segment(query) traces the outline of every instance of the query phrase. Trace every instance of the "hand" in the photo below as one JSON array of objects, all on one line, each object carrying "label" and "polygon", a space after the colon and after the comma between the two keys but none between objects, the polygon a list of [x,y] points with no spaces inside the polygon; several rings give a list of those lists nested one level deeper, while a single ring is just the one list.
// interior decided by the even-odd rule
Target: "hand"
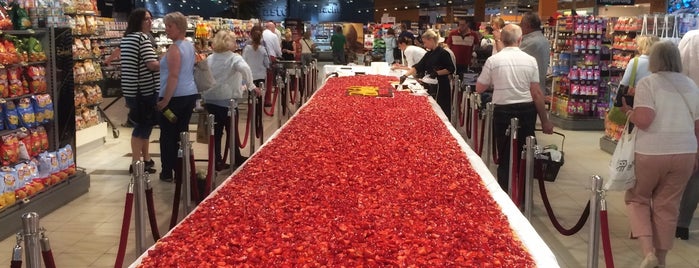
[{"label": "hand", "polygon": [[431,76],[429,77],[435,78],[439,77],[438,76],[437,70],[432,70],[427,73]]},{"label": "hand", "polygon": [[169,99],[167,102],[165,99],[161,99],[163,100],[158,101],[156,105],[156,106],[158,110],[158,111],[162,111],[169,103]]},{"label": "hand", "polygon": [[262,96],[263,92],[262,91],[259,87],[256,87],[252,90],[256,96]]},{"label": "hand", "polygon": [[622,100],[622,104],[621,108],[620,108],[622,112],[626,113],[632,110],[633,108],[627,104],[626,99],[627,98],[622,97],[621,100]]},{"label": "hand", "polygon": [[542,129],[543,133],[548,134],[553,134],[553,129],[554,127],[551,121],[549,120],[544,121],[546,122],[542,122]]},{"label": "hand", "polygon": [[400,78],[400,84],[403,84],[407,78],[405,75],[402,75]]}]

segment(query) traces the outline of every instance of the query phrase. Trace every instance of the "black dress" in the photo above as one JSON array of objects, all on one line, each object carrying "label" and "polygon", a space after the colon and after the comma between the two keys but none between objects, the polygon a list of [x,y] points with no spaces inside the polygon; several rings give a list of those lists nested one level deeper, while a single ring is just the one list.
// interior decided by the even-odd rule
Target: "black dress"
[{"label": "black dress", "polygon": [[[455,70],[450,53],[441,47],[437,47],[434,49],[426,52],[426,53],[420,61],[413,66],[417,72],[417,76],[425,75],[436,72],[436,70],[447,69],[451,75]],[[426,86],[429,93],[433,96],[448,118],[450,119],[451,113],[451,90],[449,78],[449,75],[437,75],[438,85],[436,86]]]},{"label": "black dress", "polygon": [[294,49],[293,45],[293,41],[289,41],[283,40],[282,43],[281,47],[283,52],[282,55],[283,60],[286,60],[291,61],[295,60],[295,55],[292,53],[288,53],[284,51],[287,50],[293,51]]}]

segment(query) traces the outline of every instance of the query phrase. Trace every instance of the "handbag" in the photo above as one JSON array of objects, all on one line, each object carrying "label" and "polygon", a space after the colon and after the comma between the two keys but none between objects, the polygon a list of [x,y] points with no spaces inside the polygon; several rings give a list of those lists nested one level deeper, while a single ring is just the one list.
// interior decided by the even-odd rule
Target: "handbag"
[{"label": "handbag", "polygon": [[619,107],[623,106],[622,98],[626,98],[626,102],[629,106],[633,106],[633,102],[635,93],[635,85],[636,75],[638,67],[638,57],[634,57],[632,65],[631,73],[628,86],[619,85],[616,96],[614,106]]},{"label": "handbag", "polygon": [[604,184],[604,189],[610,191],[624,191],[633,187],[636,182],[634,161],[635,163],[635,140],[637,129],[636,127],[628,134],[629,121],[627,119],[623,133],[617,144],[609,165],[609,180]]},{"label": "handbag", "polygon": [[197,87],[198,92],[203,92],[213,87],[216,81],[215,80],[208,65],[208,59],[206,58],[194,64],[194,80]]}]

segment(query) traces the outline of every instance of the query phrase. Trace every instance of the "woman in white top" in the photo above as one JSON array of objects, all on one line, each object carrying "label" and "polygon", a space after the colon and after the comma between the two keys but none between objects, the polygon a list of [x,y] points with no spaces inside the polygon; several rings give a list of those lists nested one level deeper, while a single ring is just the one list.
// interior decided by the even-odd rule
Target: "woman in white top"
[{"label": "woman in white top", "polygon": [[697,142],[699,130],[699,89],[693,81],[682,73],[682,65],[678,47],[668,41],[662,41],[654,44],[650,49],[649,68],[652,74],[641,80],[636,88],[634,108],[624,104],[621,109],[629,115],[629,120],[636,125],[635,160],[634,164],[636,180],[635,186],[626,191],[625,198],[633,238],[637,237],[645,257],[640,267],[664,267],[667,253],[672,248],[680,201],[687,182],[697,162]]},{"label": "woman in white top", "polygon": [[303,33],[302,38],[300,41],[302,50],[301,53],[301,60],[303,65],[307,65],[311,62],[313,61],[313,53],[315,49],[316,45],[315,44],[311,39],[310,31],[307,31]]},{"label": "woman in white top", "polygon": [[[648,59],[649,50],[654,43],[659,41],[658,36],[646,35],[643,35],[636,37],[635,41],[637,45],[637,50],[640,55],[630,60],[620,82],[620,85],[628,87],[631,83],[630,78],[635,64],[635,79],[633,82],[634,87],[638,84],[641,79],[651,74],[648,65],[649,64]],[[630,88],[627,95],[631,96],[635,95],[634,88]],[[627,102],[631,99],[630,105],[633,106],[632,97],[631,98],[627,98]],[[633,63],[637,60],[637,64]]]},{"label": "woman in white top", "polygon": [[262,28],[259,26],[254,26],[251,30],[250,35],[251,39],[250,43],[245,46],[243,50],[242,55],[244,59],[249,66],[251,70],[254,84],[259,86],[259,83],[264,83],[267,75],[267,68],[270,66],[265,66],[268,61],[269,55],[265,47],[261,45],[262,33]]},{"label": "woman in white top", "polygon": [[[236,36],[234,32],[223,30],[218,32],[212,41],[212,48],[214,52],[207,57],[207,63],[216,82],[213,87],[202,93],[202,97],[205,103],[205,107],[209,114],[213,114],[215,122],[214,128],[215,154],[216,159],[215,168],[219,171],[230,167],[222,157],[221,150],[221,143],[224,127],[226,131],[226,136],[233,135],[236,131],[231,132],[230,125],[230,120],[228,113],[231,99],[241,98],[243,95],[243,90],[242,86],[244,81],[250,91],[255,90],[259,91],[254,84],[251,69],[242,57],[234,52],[237,49]],[[240,166],[245,160],[240,153],[239,144],[236,144],[235,149],[236,163],[231,163]]]},{"label": "woman in white top", "polygon": [[426,52],[426,50],[420,47],[412,45],[412,39],[405,37],[401,37],[398,41],[398,48],[402,51],[403,57],[405,61],[400,60],[404,64],[397,63],[393,64],[392,68],[397,69],[408,70],[422,59]]}]

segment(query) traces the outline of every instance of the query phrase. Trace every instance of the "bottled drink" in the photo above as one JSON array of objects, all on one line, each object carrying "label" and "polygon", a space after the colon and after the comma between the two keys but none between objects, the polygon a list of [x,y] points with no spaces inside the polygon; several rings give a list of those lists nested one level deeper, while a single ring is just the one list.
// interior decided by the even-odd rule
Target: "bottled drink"
[{"label": "bottled drink", "polygon": [[178,119],[176,115],[167,107],[165,107],[162,111],[163,116],[170,122],[172,123],[176,123]]}]

